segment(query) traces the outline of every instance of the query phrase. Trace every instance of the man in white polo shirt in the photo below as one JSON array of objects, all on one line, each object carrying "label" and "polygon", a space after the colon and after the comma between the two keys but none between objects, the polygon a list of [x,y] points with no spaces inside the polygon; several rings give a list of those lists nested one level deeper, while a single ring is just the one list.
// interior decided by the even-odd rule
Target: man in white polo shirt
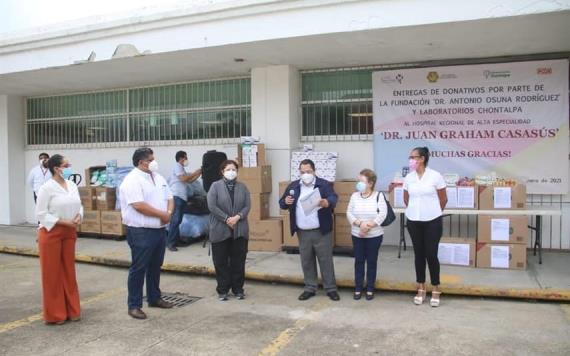
[{"label": "man in white polo shirt", "polygon": [[135,319],[146,319],[146,315],[142,310],[143,285],[146,277],[147,299],[149,307],[172,308],[172,304],[161,299],[160,282],[160,271],[164,258],[167,232],[165,228],[170,219],[174,205],[172,194],[165,179],[158,173],[158,163],[154,160],[153,151],[149,148],[138,148],[133,155],[133,164],[136,168],[127,175],[120,187],[121,211],[123,222],[127,227],[127,241],[131,249],[132,261],[129,271],[128,280],[128,314]]},{"label": "man in white polo shirt", "polygon": [[46,153],[39,153],[39,164],[32,169],[29,174],[27,181],[33,192],[34,202],[36,202],[37,198],[37,194],[39,191],[40,187],[52,178],[52,175],[47,166],[47,162],[50,156]]}]

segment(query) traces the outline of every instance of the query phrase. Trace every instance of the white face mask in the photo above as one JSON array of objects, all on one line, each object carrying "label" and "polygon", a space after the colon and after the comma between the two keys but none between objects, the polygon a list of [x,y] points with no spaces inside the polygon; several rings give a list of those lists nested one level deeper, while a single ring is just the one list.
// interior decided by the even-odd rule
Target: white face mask
[{"label": "white face mask", "polygon": [[230,180],[234,180],[237,176],[237,172],[234,170],[226,170],[228,171],[224,171],[223,175],[225,179]]},{"label": "white face mask", "polygon": [[188,167],[189,165],[189,161],[187,160],[185,160],[182,165],[184,166],[182,167]]},{"label": "white face mask", "polygon": [[303,183],[307,185],[311,184],[314,180],[314,175],[310,173],[303,173],[301,176],[301,181],[302,179]]},{"label": "white face mask", "polygon": [[148,167],[151,172],[157,172],[159,168],[158,162],[155,160],[154,160],[149,163]]}]

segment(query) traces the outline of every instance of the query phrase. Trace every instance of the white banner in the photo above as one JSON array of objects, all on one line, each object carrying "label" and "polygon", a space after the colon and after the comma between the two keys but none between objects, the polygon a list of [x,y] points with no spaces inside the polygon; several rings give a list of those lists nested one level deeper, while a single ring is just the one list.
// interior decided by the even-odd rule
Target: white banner
[{"label": "white banner", "polygon": [[548,194],[567,194],[569,184],[569,151],[568,60],[539,61],[458,66],[382,71],[373,73],[373,97],[375,166],[381,178],[381,185],[385,188],[396,172],[406,166],[410,150],[418,146],[428,146],[432,154],[429,165],[442,173],[455,173],[469,177],[496,172],[497,176],[516,179],[527,184],[527,193]]}]

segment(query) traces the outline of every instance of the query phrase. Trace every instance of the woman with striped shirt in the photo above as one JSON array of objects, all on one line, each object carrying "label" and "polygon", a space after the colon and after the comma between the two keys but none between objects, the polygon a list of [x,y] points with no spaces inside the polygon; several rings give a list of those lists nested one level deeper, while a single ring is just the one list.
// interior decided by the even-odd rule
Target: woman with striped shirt
[{"label": "woman with striped shirt", "polygon": [[354,299],[359,300],[362,295],[365,270],[366,264],[366,275],[367,279],[366,296],[366,300],[372,300],[374,296],[375,284],[377,272],[377,263],[379,251],[383,238],[384,231],[381,225],[387,214],[387,207],[383,194],[374,190],[377,179],[375,172],[369,169],[365,169],[360,172],[359,179],[356,185],[357,192],[353,193],[350,200],[347,211],[347,217],[351,226],[352,239],[353,243],[355,260],[355,286]]}]

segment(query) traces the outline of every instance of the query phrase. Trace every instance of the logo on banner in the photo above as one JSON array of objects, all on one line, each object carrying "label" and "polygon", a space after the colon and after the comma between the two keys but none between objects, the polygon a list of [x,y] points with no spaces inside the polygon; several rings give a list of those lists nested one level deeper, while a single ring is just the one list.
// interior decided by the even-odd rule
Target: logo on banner
[{"label": "logo on banner", "polygon": [[430,71],[427,76],[427,80],[431,83],[436,83],[438,81],[439,77],[438,73],[435,71]]},{"label": "logo on banner", "polygon": [[399,82],[397,83],[402,84],[403,78],[404,78],[402,74],[397,74],[395,77],[390,75],[382,76],[381,79],[382,82],[387,84],[390,83]]},{"label": "logo on banner", "polygon": [[550,67],[544,67],[542,68],[538,68],[537,70],[537,74],[540,75],[548,75],[552,74],[552,68]]},{"label": "logo on banner", "polygon": [[403,80],[403,75],[401,74],[397,74],[396,77],[396,79],[401,85]]},{"label": "logo on banner", "polygon": [[509,71],[496,71],[487,70],[483,71],[483,74],[486,79],[493,78],[508,78],[511,76],[511,72]]}]

